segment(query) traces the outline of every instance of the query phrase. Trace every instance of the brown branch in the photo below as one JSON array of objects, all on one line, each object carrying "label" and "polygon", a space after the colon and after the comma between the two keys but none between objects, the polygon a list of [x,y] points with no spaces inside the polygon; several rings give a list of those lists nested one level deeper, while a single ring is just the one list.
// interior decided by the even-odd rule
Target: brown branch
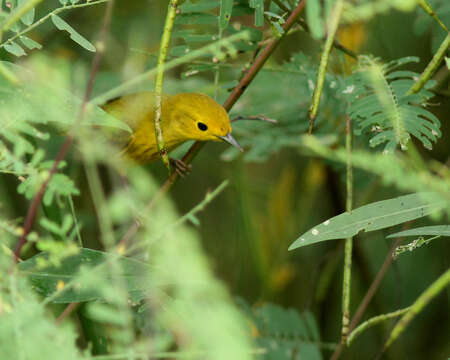
[{"label": "brown branch", "polygon": [[69,315],[82,303],[79,302],[75,302],[69,304],[58,317],[56,320],[56,324],[59,324]]},{"label": "brown branch", "polygon": [[[284,36],[295,23],[306,4],[306,0],[302,0],[290,15],[283,26],[284,32],[282,36],[272,39],[260,53],[226,100],[223,105],[226,111],[229,111],[241,96],[279,44]],[[161,187],[158,192],[147,207],[147,210],[151,209],[154,204],[162,195],[168,191],[175,182],[179,176],[177,172],[173,172]],[[186,153],[182,160],[185,164],[189,164],[195,157],[205,144],[205,142],[196,141]],[[135,221],[122,238],[118,245],[122,247],[125,246],[136,233],[140,226],[140,222]]]},{"label": "brown branch", "polygon": [[[394,243],[391,249],[388,254],[387,254],[383,264],[377,274],[360,304],[359,305],[350,323],[348,333],[350,334],[359,322],[361,318],[367,309],[368,306],[378,289],[382,281],[393,261],[393,254],[395,250],[400,244],[402,242],[402,238],[398,238]],[[341,342],[335,350],[330,360],[337,360],[340,356],[344,348],[345,343]]]},{"label": "brown branch", "polygon": [[[30,232],[46,189],[53,176],[57,171],[59,165],[66,155],[73,141],[73,135],[68,134],[56,157],[52,167],[47,178],[42,184],[38,192],[33,199],[31,204],[28,209],[23,226],[23,232],[17,244],[14,254],[14,262],[18,261],[23,247],[27,241],[27,237]],[[97,74],[105,48],[105,41],[110,22],[114,0],[111,0],[107,5],[103,23],[100,33],[97,47],[97,51],[92,62],[89,80],[86,89],[77,119],[73,126],[74,129],[83,119],[86,109],[87,103],[91,95],[95,78]]]}]

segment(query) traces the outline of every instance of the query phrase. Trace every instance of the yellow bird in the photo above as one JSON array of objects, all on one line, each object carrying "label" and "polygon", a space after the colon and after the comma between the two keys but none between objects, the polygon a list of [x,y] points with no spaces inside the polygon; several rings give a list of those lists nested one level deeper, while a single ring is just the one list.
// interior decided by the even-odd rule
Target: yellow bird
[{"label": "yellow bird", "polygon": [[[166,147],[169,152],[188,140],[209,141],[225,141],[243,151],[241,147],[231,134],[232,130],[228,114],[222,106],[208,96],[200,93],[181,93],[174,95],[162,95],[161,126]],[[140,163],[146,163],[159,159],[159,153],[156,140],[154,123],[155,107],[155,94],[151,92],[141,92],[124,96],[113,100],[103,106],[104,111],[124,122],[132,129],[132,134],[115,135],[113,141],[121,147],[126,156]],[[182,165],[179,161],[171,159],[177,166]]]}]

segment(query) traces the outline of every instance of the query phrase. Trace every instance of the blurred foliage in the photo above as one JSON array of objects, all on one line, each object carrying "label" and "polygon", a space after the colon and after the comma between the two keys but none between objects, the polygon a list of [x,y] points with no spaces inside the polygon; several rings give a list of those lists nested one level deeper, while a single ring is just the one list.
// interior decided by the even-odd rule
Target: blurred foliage
[{"label": "blurred foliage", "polygon": [[[342,244],[340,240],[287,252],[289,245],[308,229],[312,239],[331,217],[344,213],[348,175],[345,168],[352,153],[355,208],[365,205],[381,216],[376,201],[400,202],[404,193],[427,192],[426,201],[441,201],[443,210],[428,218],[425,211],[400,204],[417,215],[413,225],[394,213],[387,223],[403,223],[398,229],[357,233],[364,227],[356,226],[351,308],[353,314],[393,245],[385,236],[414,227],[439,229],[431,236],[397,248],[397,252],[412,251],[409,256],[400,256],[392,265],[362,320],[411,305],[448,267],[449,247],[445,237],[450,210],[449,133],[449,69],[443,62],[418,94],[407,93],[447,35],[444,26],[450,26],[450,6],[446,0],[426,0],[438,17],[433,18],[423,10],[421,0],[345,0],[338,38],[342,45],[363,56],[356,60],[335,49],[331,53],[313,137],[303,136],[309,129],[308,109],[317,80],[317,69],[334,1],[309,0],[300,21],[286,34],[282,27],[298,0],[185,0],[179,6],[168,61],[176,60],[182,64],[166,72],[164,90],[168,93],[187,91],[204,92],[223,102],[270,40],[283,37],[280,45],[230,112],[230,118],[244,117],[233,125],[233,132],[247,151],[243,154],[222,144],[212,144],[195,159],[193,173],[177,183],[163,200],[156,195],[167,174],[161,163],[131,167],[104,135],[112,128],[131,129],[90,103],[81,111],[93,57],[100,48],[106,50],[93,86],[93,98],[125,89],[119,85],[132,83],[127,92],[153,88],[153,77],[138,78],[155,67],[168,1],[116,1],[106,43],[98,42],[107,0],[73,1],[0,0],[0,340],[0,359],[135,359],[168,357],[210,359],[328,359],[340,340]],[[444,334],[449,332],[448,293],[443,292],[425,307],[386,353],[386,358],[444,358],[450,349]],[[21,235],[30,202],[46,180],[69,132],[75,141],[47,186],[19,265],[12,263],[12,254]],[[372,357],[381,350],[392,323],[386,322],[361,334],[344,353],[342,358]],[[353,148],[346,148],[346,116],[353,121]],[[277,124],[244,119],[255,115],[277,120]],[[216,44],[244,31],[249,34],[221,46]],[[185,56],[202,48],[199,56],[189,60]],[[174,151],[182,157],[190,143]],[[345,236],[332,229],[335,239]],[[134,224],[141,225],[132,237]],[[375,145],[385,144],[385,152]]]}]

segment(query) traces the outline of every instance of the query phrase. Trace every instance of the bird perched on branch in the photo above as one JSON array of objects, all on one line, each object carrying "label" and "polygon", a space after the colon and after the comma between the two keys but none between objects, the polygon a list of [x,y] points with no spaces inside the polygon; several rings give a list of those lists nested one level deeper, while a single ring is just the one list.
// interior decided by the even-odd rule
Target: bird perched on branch
[{"label": "bird perched on branch", "polygon": [[[208,96],[200,93],[181,93],[174,95],[162,95],[161,124],[163,136],[167,151],[169,152],[188,140],[209,141],[225,141],[242,151],[241,147],[231,134],[232,130],[228,114],[222,106]],[[115,134],[112,140],[122,148],[126,156],[140,163],[147,163],[159,159],[159,153],[156,139],[154,122],[155,112],[155,92],[140,92],[120,97],[104,104],[103,108],[107,113],[124,122],[131,128],[132,133]],[[183,172],[188,168],[180,160],[170,159],[177,170]]]}]

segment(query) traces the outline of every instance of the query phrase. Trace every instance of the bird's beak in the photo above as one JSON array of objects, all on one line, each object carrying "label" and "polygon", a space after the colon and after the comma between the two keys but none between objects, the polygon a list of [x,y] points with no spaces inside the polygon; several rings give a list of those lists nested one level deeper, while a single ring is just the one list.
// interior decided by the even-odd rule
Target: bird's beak
[{"label": "bird's beak", "polygon": [[242,152],[244,151],[243,149],[236,140],[231,134],[232,133],[229,133],[225,136],[217,136],[221,139],[227,142],[233,146],[237,148]]}]

